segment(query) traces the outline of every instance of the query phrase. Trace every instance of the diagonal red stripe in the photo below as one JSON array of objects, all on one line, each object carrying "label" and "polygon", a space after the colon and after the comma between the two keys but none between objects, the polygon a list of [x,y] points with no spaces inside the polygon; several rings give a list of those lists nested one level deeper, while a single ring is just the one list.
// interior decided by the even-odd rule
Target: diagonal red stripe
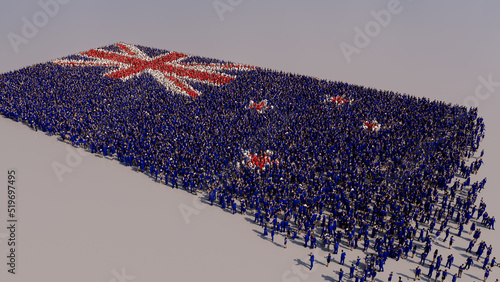
[{"label": "diagonal red stripe", "polygon": [[130,48],[122,44],[117,44],[118,47],[123,51],[130,55],[137,55],[137,54],[133,52]]},{"label": "diagonal red stripe", "polygon": [[119,79],[127,77],[131,75],[137,74],[143,71],[146,67],[139,65],[132,65],[132,66],[122,69],[109,73],[106,76],[113,78]]},{"label": "diagonal red stripe", "polygon": [[167,78],[173,82],[174,82],[175,85],[179,87],[189,95],[194,98],[198,97],[199,96],[198,93],[197,93],[190,88],[190,87],[180,80],[176,78],[171,76],[167,76]]}]

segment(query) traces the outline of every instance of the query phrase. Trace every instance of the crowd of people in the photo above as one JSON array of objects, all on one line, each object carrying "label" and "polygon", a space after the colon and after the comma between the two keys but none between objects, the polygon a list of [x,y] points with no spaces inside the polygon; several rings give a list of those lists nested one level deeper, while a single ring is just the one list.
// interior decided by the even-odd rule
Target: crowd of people
[{"label": "crowd of people", "polygon": [[[341,244],[350,249],[358,248],[361,243],[364,250],[373,249],[376,253],[367,260],[367,275],[375,275],[375,269],[380,270],[388,258],[400,259],[415,254],[417,237],[423,248],[422,256],[431,252],[433,241],[444,233],[453,245],[453,236],[449,237],[449,226],[453,222],[461,232],[476,214],[488,228],[494,228],[495,217],[488,217],[484,201],[476,211],[477,196],[487,181],[471,183],[471,177],[482,164],[481,158],[466,164],[478,149],[485,132],[483,119],[477,116],[477,109],[339,82],[328,81],[306,76],[259,68],[243,71],[219,70],[235,79],[220,84],[189,80],[189,85],[200,94],[197,98],[170,92],[149,73],[141,73],[125,81],[104,75],[113,67],[91,65],[85,66],[63,65],[47,62],[0,75],[0,111],[2,115],[52,135],[97,154],[115,158],[125,165],[148,174],[158,182],[193,192],[203,191],[211,203],[234,212],[251,213],[264,230],[264,234],[277,232],[308,247],[322,247],[337,253]],[[230,64],[222,61],[190,56],[189,64]],[[151,57],[169,52],[140,46],[135,46]],[[67,57],[92,61],[88,52]],[[127,51],[115,46],[105,47],[118,53]],[[463,181],[453,181],[455,176],[463,177]]]}]

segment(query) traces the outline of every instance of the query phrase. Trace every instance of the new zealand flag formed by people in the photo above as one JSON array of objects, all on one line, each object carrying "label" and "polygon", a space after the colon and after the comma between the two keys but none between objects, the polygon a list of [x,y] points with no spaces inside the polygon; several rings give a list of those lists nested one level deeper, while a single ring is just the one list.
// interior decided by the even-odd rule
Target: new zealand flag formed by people
[{"label": "new zealand flag formed by people", "polygon": [[[340,216],[360,211],[376,224],[391,214],[403,222],[402,214],[413,210],[409,205],[426,208],[434,199],[428,187],[445,188],[457,172],[467,175],[476,170],[467,168],[460,159],[477,149],[484,133],[484,125],[476,110],[457,105],[382,90],[256,67],[176,52],[123,43],[116,43],[10,72],[0,75],[0,113],[4,116],[65,140],[92,152],[113,158],[125,165],[148,174],[161,183],[192,190],[209,190],[212,200],[219,196],[221,206],[232,206],[235,198],[250,208],[262,207],[270,217],[280,212],[285,216],[310,213],[306,220],[313,220],[322,208]],[[345,224],[357,221],[345,220]]]}]

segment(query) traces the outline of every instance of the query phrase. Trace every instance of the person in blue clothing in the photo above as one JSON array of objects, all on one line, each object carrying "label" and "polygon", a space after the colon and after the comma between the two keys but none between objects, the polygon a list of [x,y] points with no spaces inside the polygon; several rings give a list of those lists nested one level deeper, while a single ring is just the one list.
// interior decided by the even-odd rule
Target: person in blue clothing
[{"label": "person in blue clothing", "polygon": [[473,237],[476,241],[480,238],[481,234],[481,229],[478,228],[474,233]]},{"label": "person in blue clothing", "polygon": [[473,221],[470,227],[470,230],[469,234],[472,234],[476,229],[476,223]]},{"label": "person in blue clothing", "polygon": [[370,241],[368,237],[366,237],[364,242],[364,246],[363,250],[365,253],[368,248],[370,243]]},{"label": "person in blue clothing", "polygon": [[484,278],[483,281],[486,281],[488,278],[491,270],[490,267],[487,267],[484,274]]},{"label": "person in blue clothing", "polygon": [[313,234],[311,237],[311,241],[310,246],[311,249],[316,248],[316,238]]},{"label": "person in blue clothing", "polygon": [[433,263],[434,265],[434,263],[438,257],[438,249],[436,249],[433,255],[432,265]]},{"label": "person in blue clothing", "polygon": [[439,270],[437,270],[435,276],[435,282],[438,280],[441,275],[441,271]]},{"label": "person in blue clothing", "polygon": [[461,237],[461,235],[464,229],[464,225],[462,221],[461,221],[459,225],[459,227],[458,236]]},{"label": "person in blue clothing", "polygon": [[471,256],[469,256],[466,261],[466,268],[467,270],[470,269],[471,266],[473,266],[473,260]]},{"label": "person in blue clothing", "polygon": [[339,245],[339,240],[336,240],[334,244],[334,247],[333,254],[337,254],[338,253]]},{"label": "person in blue clothing", "polygon": [[450,228],[447,228],[445,231],[445,239],[444,237],[443,242],[447,242],[446,241],[450,234]]},{"label": "person in blue clothing", "polygon": [[472,248],[474,247],[475,241],[473,240],[472,239],[469,243],[468,248],[467,246],[466,252],[472,252]]},{"label": "person in blue clothing", "polygon": [[482,255],[484,251],[484,247],[482,247],[480,246],[477,251],[476,253],[477,255],[477,261],[479,261],[479,260]]},{"label": "person in blue clothing", "polygon": [[314,255],[312,252],[308,255],[310,256],[309,261],[310,259],[310,270],[312,270],[315,259]]},{"label": "person in blue clothing", "polygon": [[235,201],[233,199],[232,204],[232,212],[234,215],[237,211],[237,205]]},{"label": "person in blue clothing", "polygon": [[339,282],[341,282],[343,277],[344,272],[343,271],[341,267],[338,273],[339,277]]},{"label": "person in blue clothing", "polygon": [[374,268],[371,273],[372,281],[375,281],[375,278],[377,274],[377,272]]},{"label": "person in blue clothing", "polygon": [[443,257],[440,255],[439,255],[436,261],[436,270],[440,270],[439,269],[441,266],[441,262],[443,261]]},{"label": "person in blue clothing", "polygon": [[331,261],[331,253],[329,253],[326,258],[327,259],[327,263],[326,266],[328,267]]},{"label": "person in blue clothing", "polygon": [[447,261],[445,267],[450,268],[451,268],[452,264],[454,260],[453,254],[451,254],[447,257]]},{"label": "person in blue clothing", "polygon": [[437,241],[441,233],[441,232],[440,228],[439,231],[438,229],[435,235],[436,236],[435,240]]},{"label": "person in blue clothing", "polygon": [[428,253],[424,251],[421,255],[421,257],[420,264],[424,266],[425,266],[426,256],[427,258]]},{"label": "person in blue clothing", "polygon": [[457,275],[459,279],[460,277],[461,279],[462,274],[465,269],[465,267],[463,263],[459,268],[458,271]]},{"label": "person in blue clothing", "polygon": [[[210,201],[210,205],[213,206],[215,198],[215,192],[211,192],[209,195]],[[256,213],[254,222],[256,221],[258,217],[258,213]]]},{"label": "person in blue clothing", "polygon": [[486,258],[484,260],[482,268],[483,270],[487,268],[485,267],[487,267],[490,260],[489,256],[486,256]]},{"label": "person in blue clothing", "polygon": [[398,248],[397,251],[396,261],[399,261],[400,258],[402,253],[402,249],[400,248]]},{"label": "person in blue clothing", "polygon": [[453,234],[450,238],[449,247],[448,247],[450,250],[455,240]]},{"label": "person in blue clothing", "polygon": [[355,267],[353,263],[350,268],[349,277],[350,278],[352,279],[354,277]]},{"label": "person in blue clothing", "polygon": [[346,254],[343,249],[341,253],[340,264],[343,265],[344,265],[345,260],[346,256]]},{"label": "person in blue clothing", "polygon": [[383,257],[379,259],[379,263],[378,264],[380,273],[381,272],[385,271],[384,270],[385,258],[384,259]]},{"label": "person in blue clothing", "polygon": [[414,280],[418,279],[419,280],[420,280],[421,270],[419,266],[417,266],[415,270],[415,276]]},{"label": "person in blue clothing", "polygon": [[433,270],[434,272],[434,265],[432,264],[429,265],[428,277],[431,278],[432,278]]}]

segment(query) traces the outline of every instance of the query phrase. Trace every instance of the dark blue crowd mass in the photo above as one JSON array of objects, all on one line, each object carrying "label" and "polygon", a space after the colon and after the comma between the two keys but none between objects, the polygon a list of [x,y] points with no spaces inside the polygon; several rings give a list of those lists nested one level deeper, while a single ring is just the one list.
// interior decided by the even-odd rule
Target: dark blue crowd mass
[{"label": "dark blue crowd mass", "polygon": [[[477,199],[478,193],[485,187],[486,179],[475,182],[470,179],[482,165],[481,157],[473,158],[485,133],[485,126],[476,109],[377,89],[262,68],[222,71],[235,78],[230,82],[218,84],[190,79],[184,81],[202,94],[195,98],[169,91],[149,73],[141,73],[125,81],[104,76],[110,67],[61,65],[47,62],[0,75],[0,112],[4,116],[51,135],[57,135],[65,141],[94,153],[116,159],[123,164],[145,173],[160,183],[192,192],[204,192],[209,203],[235,213],[251,214],[256,224],[262,226],[264,234],[284,234],[286,240],[295,241],[308,248],[323,247],[335,255],[346,250],[357,248],[374,252],[366,258],[365,279],[383,270],[384,262],[389,258],[398,259],[415,255],[417,248],[423,266],[431,260],[434,237],[449,240],[449,248],[464,233],[475,233],[469,252],[480,240],[479,226],[494,229],[495,219],[486,213],[486,203]],[[190,56],[189,63],[227,63],[219,60]],[[155,56],[169,52],[137,45],[146,55]],[[265,101],[268,107],[260,111],[248,106],[250,101]],[[364,129],[366,122],[375,121],[381,127],[378,131]],[[334,103],[327,97],[340,97],[349,103]],[[484,243],[475,255],[480,257],[486,247]],[[77,54],[69,57],[85,60],[89,59]],[[252,158],[261,160],[260,165],[252,165]],[[311,269],[315,259],[311,255]]]}]

